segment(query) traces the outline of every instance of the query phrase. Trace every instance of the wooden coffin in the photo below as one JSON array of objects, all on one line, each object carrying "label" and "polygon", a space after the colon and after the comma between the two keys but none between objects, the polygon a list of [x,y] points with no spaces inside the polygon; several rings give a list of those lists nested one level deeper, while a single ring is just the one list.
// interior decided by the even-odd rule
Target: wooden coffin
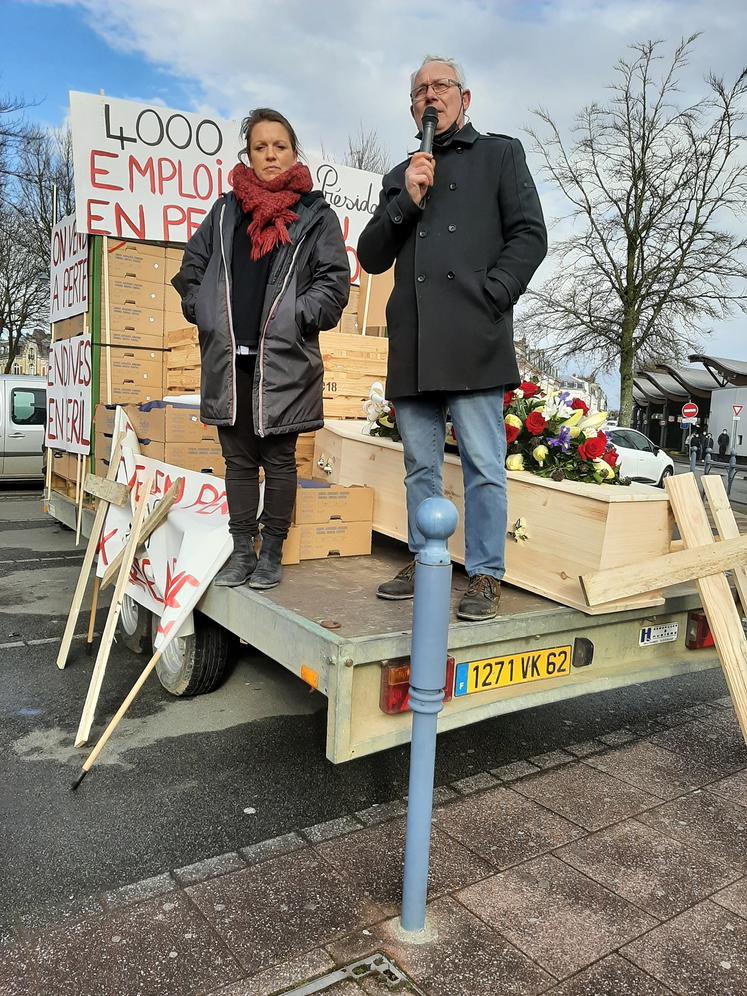
[{"label": "wooden coffin", "polygon": [[[579,580],[580,575],[603,569],[637,563],[669,552],[673,522],[666,493],[643,484],[624,487],[550,481],[525,472],[508,472],[508,535],[506,541],[506,582],[590,614],[661,605],[664,601],[660,592],[616,600],[594,608],[587,606]],[[365,421],[329,421],[315,436],[314,476],[342,485],[367,485],[374,490],[373,529],[406,542],[407,525],[402,444],[361,434]],[[463,485],[459,456],[446,453],[444,465],[444,494],[456,505],[461,519],[449,546],[453,561],[464,564]],[[514,526],[519,519],[523,520],[526,539],[513,537]]]}]

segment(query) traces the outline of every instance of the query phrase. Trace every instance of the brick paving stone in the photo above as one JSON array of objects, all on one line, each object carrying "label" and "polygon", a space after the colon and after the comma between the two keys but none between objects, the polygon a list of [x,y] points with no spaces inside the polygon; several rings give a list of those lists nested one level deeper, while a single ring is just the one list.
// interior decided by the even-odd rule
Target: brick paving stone
[{"label": "brick paving stone", "polygon": [[718,769],[699,764],[648,741],[640,741],[585,761],[587,764],[662,799],[673,799],[720,777]]},{"label": "brick paving stone", "polygon": [[683,996],[743,996],[747,991],[747,923],[723,908],[706,901],[662,925],[643,937],[623,947],[621,954]]},{"label": "brick paving stone", "polygon": [[747,807],[747,769],[707,786],[708,791],[741,805]]},{"label": "brick paving stone", "polygon": [[487,772],[483,772],[474,775],[468,776],[452,783],[452,788],[461,795],[468,795],[475,792],[495,787],[498,783],[495,777]]},{"label": "brick paving stone", "polygon": [[711,893],[732,881],[738,873],[700,851],[693,850],[634,820],[630,820],[605,829],[558,849],[555,855],[607,888],[660,919],[667,919],[707,897]]},{"label": "brick paving stone", "polygon": [[230,872],[241,870],[245,867],[245,863],[236,852],[230,852],[173,870],[173,876],[183,888]]},{"label": "brick paving stone", "polygon": [[380,949],[381,940],[375,932],[375,928],[365,927],[325,945],[325,949],[333,959],[337,966],[343,966],[367,957]]},{"label": "brick paving stone", "polygon": [[383,915],[359,887],[355,886],[310,850],[303,850],[272,859],[246,869],[188,888],[186,892],[250,974],[255,974],[318,947],[363,925],[381,919]]},{"label": "brick paving stone", "polygon": [[639,821],[693,848],[706,851],[710,856],[733,866],[742,873],[747,872],[747,814],[743,808],[705,791],[698,791],[636,816]]},{"label": "brick paving stone", "polygon": [[548,770],[565,763],[568,763],[574,760],[573,756],[567,753],[563,750],[557,750],[535,755],[528,758],[529,762],[541,770]]},{"label": "brick paving stone", "polygon": [[747,877],[744,877],[711,897],[712,901],[730,910],[745,919],[747,919]]},{"label": "brick paving stone", "polygon": [[549,772],[517,784],[514,790],[589,830],[598,829],[655,805],[659,800],[653,796],[634,788],[623,782],[591,767],[585,761]]},{"label": "brick paving stone", "polygon": [[390,802],[380,804],[376,804],[355,813],[355,817],[365,826],[371,826],[394,818],[405,814],[407,810],[407,803],[403,800],[396,799]]},{"label": "brick paving stone", "polygon": [[[402,896],[402,876],[405,834],[405,821],[400,819],[384,826],[378,826],[317,846],[317,852],[343,875],[350,878],[351,886],[366,891],[376,904],[387,909],[386,915],[394,915]],[[452,891],[492,874],[493,867],[458,843],[437,827],[432,830],[428,888],[429,897]]]},{"label": "brick paving stone", "polygon": [[312,844],[350,833],[360,829],[361,825],[353,816],[344,816],[332,820],[302,829],[301,832]]},{"label": "brick paving stone", "polygon": [[586,970],[547,992],[545,996],[672,996],[672,991],[621,957],[612,954]]},{"label": "brick paving stone", "polygon": [[109,906],[118,906],[140,901],[151,898],[176,890],[177,885],[170,873],[166,872],[162,874],[148,878],[106,893],[104,897]]},{"label": "brick paving stone", "polygon": [[519,760],[490,770],[490,774],[503,781],[509,782],[537,773],[540,769],[526,761]]},{"label": "brick paving stone", "polygon": [[653,734],[648,738],[651,742],[681,755],[697,763],[717,768],[725,775],[747,767],[747,748],[742,737],[734,714],[724,711],[720,714],[712,710],[709,719],[685,724],[657,734]]},{"label": "brick paving stone", "polygon": [[182,893],[176,893],[113,910],[95,919],[55,930],[36,940],[0,948],[0,992],[5,996],[79,996],[97,994],[111,996],[190,996],[239,978],[243,973],[223,941],[209,929],[204,919]]},{"label": "brick paving stone", "polygon": [[217,990],[209,990],[210,996],[269,996],[283,990],[324,975],[333,970],[335,966],[331,957],[323,949],[314,949],[291,960],[275,966],[265,971]]},{"label": "brick paving stone", "polygon": [[454,792],[453,789],[446,785],[434,787],[433,800],[434,805],[442,805],[451,801],[457,798],[457,793]]},{"label": "brick paving stone", "polygon": [[492,878],[461,891],[455,896],[459,901],[536,962],[559,979],[577,972],[610,953],[620,945],[657,925],[658,921],[551,855],[544,856],[496,875]]},{"label": "brick paving stone", "polygon": [[606,745],[597,740],[589,740],[567,746],[565,750],[571,754],[578,758],[584,758],[598,753],[606,749]]},{"label": "brick paving stone", "polygon": [[397,936],[398,918],[380,925],[375,929],[382,939],[383,951],[430,996],[530,996],[545,991],[553,981],[551,977],[519,951],[451,898],[445,897],[428,906],[428,924],[434,924],[438,933],[438,943],[418,945],[404,942]]},{"label": "brick paving stone", "polygon": [[293,851],[307,847],[307,843],[295,831],[281,836],[256,843],[240,849],[238,852],[246,864],[252,865]]},{"label": "brick paving stone", "polygon": [[607,746],[621,746],[632,742],[638,739],[637,734],[628,728],[624,728],[605,734],[599,734],[597,738]]},{"label": "brick paving stone", "polygon": [[655,715],[655,721],[665,727],[673,728],[695,720],[709,719],[712,715],[712,710],[705,704],[694,705],[694,706],[662,714]]},{"label": "brick paving stone", "polygon": [[582,831],[561,817],[539,806],[508,788],[500,788],[461,800],[434,812],[434,823],[455,839],[478,854],[495,867],[504,868],[548,851],[581,835]]}]

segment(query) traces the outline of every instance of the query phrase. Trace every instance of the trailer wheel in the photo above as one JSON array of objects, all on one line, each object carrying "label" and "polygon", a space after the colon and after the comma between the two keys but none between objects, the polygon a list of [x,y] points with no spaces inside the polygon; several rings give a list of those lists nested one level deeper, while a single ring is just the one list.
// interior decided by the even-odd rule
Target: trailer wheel
[{"label": "trailer wheel", "polygon": [[152,613],[134,600],[129,595],[125,595],[123,601],[119,619],[119,629],[123,644],[131,651],[136,654],[150,654],[152,645],[151,638],[151,619]]},{"label": "trailer wheel", "polygon": [[[226,630],[199,613],[194,613],[194,633],[185,637],[176,636],[167,647],[156,665],[156,671],[160,682],[164,689],[174,696],[194,696],[211,692],[222,683],[229,661],[229,636]],[[158,620],[154,615],[152,625],[152,633],[154,638]]]}]

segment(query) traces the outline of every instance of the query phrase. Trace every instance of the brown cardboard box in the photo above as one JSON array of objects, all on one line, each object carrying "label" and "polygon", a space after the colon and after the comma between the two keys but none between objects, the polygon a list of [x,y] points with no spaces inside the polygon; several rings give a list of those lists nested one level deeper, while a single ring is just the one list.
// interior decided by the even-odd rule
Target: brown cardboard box
[{"label": "brown cardboard box", "polygon": [[110,276],[108,287],[103,294],[104,302],[108,301],[110,307],[117,305],[126,305],[155,310],[163,310],[165,289],[162,283],[148,280],[142,280],[130,277]]},{"label": "brown cardboard box", "polygon": [[165,247],[152,245],[142,242],[131,242],[108,239],[106,263],[110,280],[116,277],[152,281],[163,283],[163,276],[165,268]]},{"label": "brown cardboard box", "polygon": [[372,527],[371,521],[345,522],[339,521],[324,523],[310,523],[299,526],[300,534],[300,560],[322,559],[332,556],[347,556],[370,555],[371,551]]},{"label": "brown cardboard box", "polygon": [[85,318],[84,314],[79,314],[55,323],[54,328],[53,341],[61,341],[82,334],[84,330]]},{"label": "brown cardboard box", "polygon": [[163,329],[165,336],[173,331],[185,328],[186,320],[179,304],[175,310],[165,310],[163,313]]},{"label": "brown cardboard box", "polygon": [[100,316],[101,324],[101,343],[107,343],[107,314],[108,316],[109,342],[113,343],[117,331],[144,333],[148,335],[163,338],[163,309],[141,307],[133,304],[110,304],[107,312],[102,303]]},{"label": "brown cardboard box", "polygon": [[143,332],[134,327],[110,329],[110,345],[148,350],[164,350],[164,340],[163,333],[159,331],[153,331]]},{"label": "brown cardboard box", "polygon": [[174,443],[190,443],[194,444],[207,443],[218,446],[217,427],[201,423],[199,408],[167,405],[157,405],[146,409],[136,408],[129,413],[139,438]]},{"label": "brown cardboard box", "polygon": [[184,324],[184,320],[181,304],[181,298],[175,288],[168,283],[163,287],[164,301],[164,310],[176,313],[182,315],[182,325]]},{"label": "brown cardboard box", "polygon": [[300,547],[301,531],[300,527],[295,526],[291,526],[283,546],[281,563],[284,566],[294,565],[300,563]]},{"label": "brown cardboard box", "polygon": [[153,440],[149,441],[140,440],[140,450],[142,455],[186,470],[210,474],[220,477],[225,477],[225,465],[219,445],[212,443],[193,444],[189,443],[173,443]]},{"label": "brown cardboard box", "polygon": [[373,489],[366,487],[345,487],[321,481],[300,481],[297,490],[293,518],[293,522],[299,525],[325,523],[335,520],[346,522],[364,522],[371,523],[373,515]]},{"label": "brown cardboard box", "polygon": [[158,350],[148,350],[114,346],[97,347],[100,351],[100,399],[102,403],[138,403],[161,399],[163,392],[163,352]]},{"label": "brown cardboard box", "polygon": [[[58,476],[69,481],[76,482],[78,471],[78,455],[73,453],[52,451],[52,472]],[[87,473],[89,465],[89,458],[87,455],[84,459],[84,475]]]}]

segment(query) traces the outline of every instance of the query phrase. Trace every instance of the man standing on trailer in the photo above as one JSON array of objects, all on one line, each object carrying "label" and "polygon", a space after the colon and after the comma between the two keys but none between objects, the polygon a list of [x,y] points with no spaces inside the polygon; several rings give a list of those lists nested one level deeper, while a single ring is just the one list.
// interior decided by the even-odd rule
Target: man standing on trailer
[{"label": "man standing on trailer", "polygon": [[[432,155],[419,151],[384,176],[379,205],[357,244],[360,263],[370,273],[386,272],[396,260],[394,288],[387,307],[389,342],[387,396],[394,402],[397,425],[403,441],[406,472],[409,547],[414,556],[425,542],[414,521],[418,508],[424,499],[441,493],[446,410],[454,424],[465,482],[465,564],[470,584],[457,609],[460,619],[483,620],[496,616],[503,573],[507,513],[503,392],[520,384],[513,342],[512,310],[547,251],[546,231],[539,199],[519,141],[508,136],[479,134],[465,118],[472,98],[460,66],[451,59],[428,55],[411,78],[410,112],[420,130],[425,109],[432,106],[438,114]],[[376,594],[385,599],[411,599],[414,589],[414,560],[393,579],[380,585]]]}]

